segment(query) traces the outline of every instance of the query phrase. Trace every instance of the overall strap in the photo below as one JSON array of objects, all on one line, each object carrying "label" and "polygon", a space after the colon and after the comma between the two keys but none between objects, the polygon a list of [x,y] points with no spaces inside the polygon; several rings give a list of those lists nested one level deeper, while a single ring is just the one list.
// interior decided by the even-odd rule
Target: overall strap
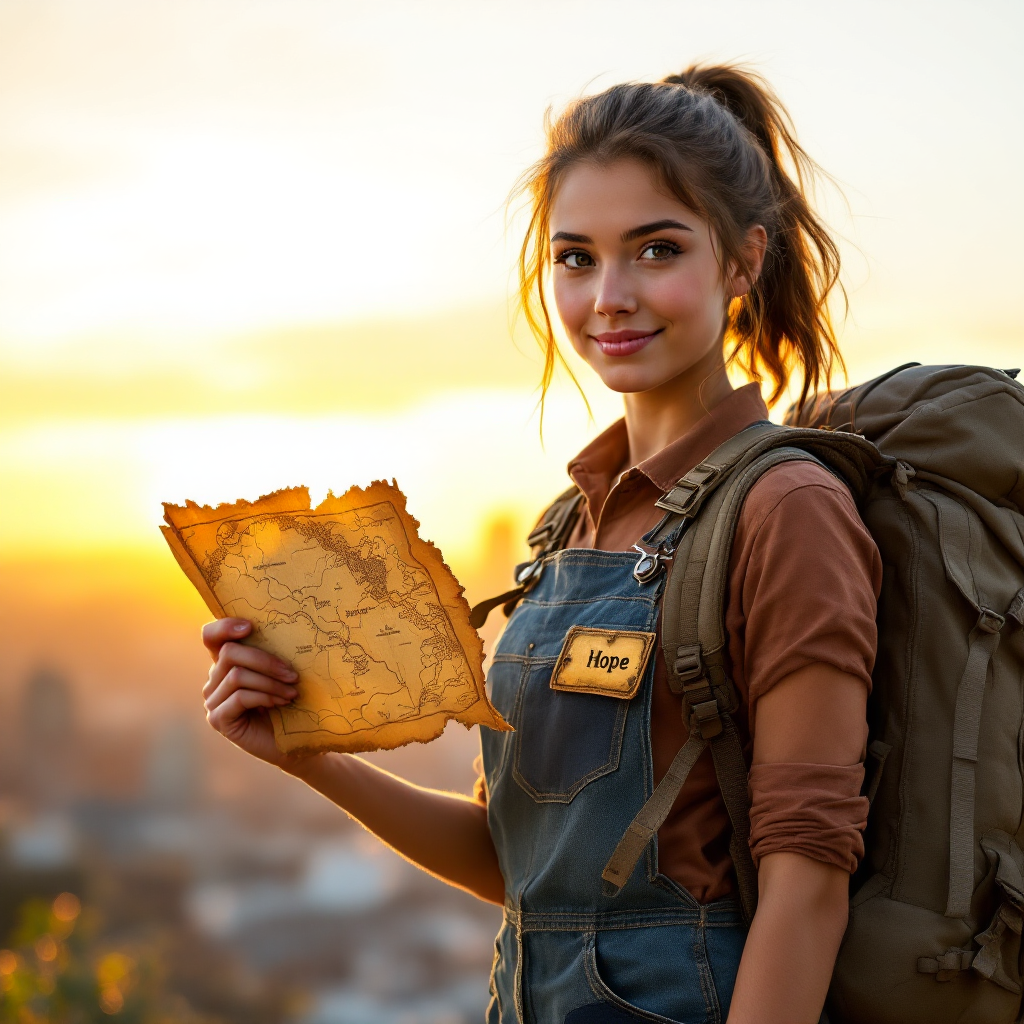
[{"label": "overall strap", "polygon": [[732,543],[743,503],[755,482],[769,469],[786,461],[812,461],[824,465],[852,485],[856,496],[864,491],[873,474],[889,464],[868,441],[856,436],[758,423],[733,437],[687,474],[658,503],[668,514],[643,540],[635,574],[652,578],[663,562],[671,564],[665,591],[662,619],[662,641],[670,688],[682,697],[682,712],[691,734],[667,773],[618,844],[602,875],[608,894],[615,895],[630,876],[641,853],[666,818],[699,754],[710,745],[716,775],[733,830],[730,844],[744,917],[750,922],[757,905],[757,877],[749,847],[748,772],[739,735],[732,717],[739,705],[737,690],[726,673],[724,608]]},{"label": "overall strap", "polygon": [[577,521],[583,500],[583,494],[574,484],[555,499],[542,516],[538,524],[526,539],[531,548],[532,560],[516,567],[515,578],[517,586],[511,590],[476,604],[470,612],[470,624],[477,629],[482,628],[491,610],[502,604],[506,615],[510,614],[515,605],[539,578],[542,559],[547,555],[564,547]]}]

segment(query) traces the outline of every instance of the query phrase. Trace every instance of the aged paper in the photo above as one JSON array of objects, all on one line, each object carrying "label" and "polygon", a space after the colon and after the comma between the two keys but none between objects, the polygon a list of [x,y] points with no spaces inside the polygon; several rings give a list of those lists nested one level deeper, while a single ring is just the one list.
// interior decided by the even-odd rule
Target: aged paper
[{"label": "aged paper", "polygon": [[255,501],[209,507],[164,505],[166,525],[162,530],[178,562],[216,617],[234,616],[251,620],[254,631],[247,641],[284,659],[299,673],[299,696],[289,705],[271,711],[277,746],[283,752],[305,749],[353,752],[393,748],[413,741],[426,742],[440,735],[449,719],[505,731],[510,728],[485,696],[482,641],[471,625],[463,590],[433,544],[418,538],[418,522],[407,512],[405,497],[395,484],[376,482],[366,489],[354,488],[311,509],[308,489],[301,487],[279,491]]},{"label": "aged paper", "polygon": [[550,685],[552,689],[632,699],[638,691],[656,640],[656,634],[651,632],[610,630],[576,625],[570,628],[552,674]]}]

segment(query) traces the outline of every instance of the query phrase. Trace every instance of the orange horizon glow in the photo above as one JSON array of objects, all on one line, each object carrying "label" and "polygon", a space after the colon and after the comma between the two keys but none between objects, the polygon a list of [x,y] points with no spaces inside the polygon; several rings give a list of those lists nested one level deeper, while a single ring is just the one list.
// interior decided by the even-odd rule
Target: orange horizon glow
[{"label": "orange horizon glow", "polygon": [[[1007,130],[1021,78],[1010,42],[1024,26],[1020,9],[931,5],[923,22],[911,4],[868,15],[862,5],[839,5],[827,33],[816,6],[791,0],[768,9],[734,2],[717,7],[653,0],[625,9],[614,0],[562,5],[382,2],[375,4],[227,0],[139,6],[127,0],[0,5],[0,563],[162,557],[157,529],[161,501],[229,501],[304,482],[318,493],[395,475],[429,536],[467,572],[486,561],[487,523],[502,520],[523,534],[549,498],[562,490],[567,459],[619,413],[619,403],[569,354],[596,412],[593,421],[565,379],[551,393],[543,444],[537,432],[538,355],[522,326],[511,330],[506,299],[521,220],[504,221],[503,202],[516,177],[541,151],[543,109],[618,80],[657,77],[695,58],[745,59],[759,66],[787,102],[806,148],[844,185],[850,208],[825,194],[822,207],[841,237],[852,310],[842,335],[852,381],[908,360],[1020,365],[1024,344],[1016,173],[1024,143]],[[985,105],[964,98],[964,81],[986,81]],[[887,72],[864,74],[864,53]]]}]

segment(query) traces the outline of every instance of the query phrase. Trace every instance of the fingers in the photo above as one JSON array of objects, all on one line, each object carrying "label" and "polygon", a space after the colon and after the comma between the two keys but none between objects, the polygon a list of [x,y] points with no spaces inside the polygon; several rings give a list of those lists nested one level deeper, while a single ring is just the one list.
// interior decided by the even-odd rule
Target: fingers
[{"label": "fingers", "polygon": [[221,648],[227,642],[243,638],[251,632],[251,624],[247,620],[235,618],[221,618],[204,625],[202,631],[202,641],[215,661]]},{"label": "fingers", "polygon": [[273,708],[278,705],[278,699],[266,693],[248,689],[235,690],[225,701],[214,708],[208,710],[207,717],[209,724],[220,733],[227,733],[233,723],[253,709],[261,707]]},{"label": "fingers", "polygon": [[277,657],[259,649],[232,642],[223,644],[203,690],[204,698],[208,698],[232,668],[238,666],[289,684],[296,683],[298,674],[286,663]]},{"label": "fingers", "polygon": [[[213,686],[210,693],[206,696],[205,705],[208,711],[212,710],[225,702],[236,692],[249,691],[265,695],[271,699],[271,703],[264,706],[279,706],[290,702],[299,694],[296,687],[247,668],[235,665]],[[211,687],[212,680],[206,684]]]}]

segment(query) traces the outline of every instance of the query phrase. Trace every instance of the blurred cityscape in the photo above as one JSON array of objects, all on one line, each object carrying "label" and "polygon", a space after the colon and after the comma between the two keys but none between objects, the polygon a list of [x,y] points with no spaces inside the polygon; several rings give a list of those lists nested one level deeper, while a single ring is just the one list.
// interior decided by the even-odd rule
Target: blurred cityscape
[{"label": "blurred cityscape", "polygon": [[[69,607],[24,607],[6,585],[3,612],[10,627],[0,670],[0,1020],[13,1022],[101,1020],[267,1024],[458,1024],[482,1021],[499,910],[421,873],[387,850],[328,802],[296,781],[236,750],[206,726],[198,693],[206,670],[195,627],[206,616],[191,604],[177,614],[154,598],[143,613],[157,619],[140,654],[118,636],[140,630],[127,609],[142,607],[124,583],[82,590]],[[453,724],[437,742],[370,756],[380,765],[423,784],[469,792],[479,737]],[[492,584],[504,588],[514,551],[508,525],[497,524],[491,532],[488,555],[472,576],[474,600]],[[97,1016],[55,1014],[54,1002],[79,960],[92,979]],[[35,1006],[51,1010],[36,1017],[13,1009],[18,986],[35,991]]]}]

